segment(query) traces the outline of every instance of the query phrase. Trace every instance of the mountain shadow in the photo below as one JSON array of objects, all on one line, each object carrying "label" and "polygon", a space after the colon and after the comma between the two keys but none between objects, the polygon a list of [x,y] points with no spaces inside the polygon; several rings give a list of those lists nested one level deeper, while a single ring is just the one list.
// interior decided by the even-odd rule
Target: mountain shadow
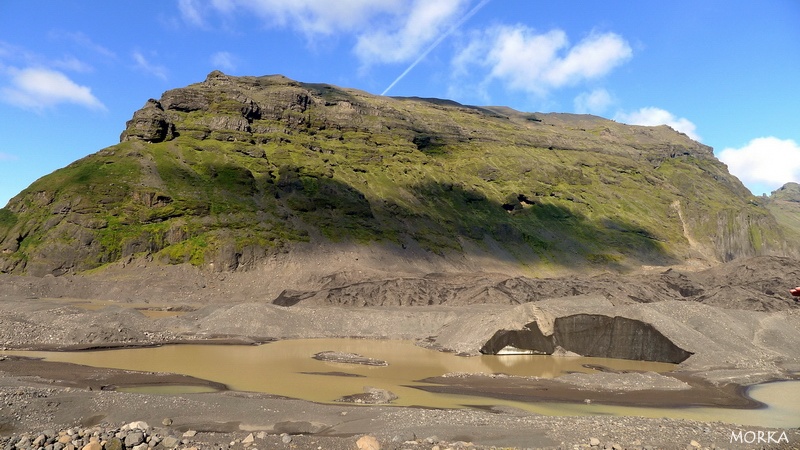
[{"label": "mountain shadow", "polygon": [[[426,182],[412,187],[412,191],[424,208],[425,214],[408,210],[395,211],[401,218],[416,219],[417,223],[408,232],[418,240],[429,241],[441,248],[462,249],[457,240],[471,240],[479,244],[490,240],[500,244],[524,263],[546,260],[553,263],[570,265],[583,263],[613,265],[625,258],[632,258],[640,262],[661,263],[677,261],[653,233],[637,224],[615,218],[606,217],[591,219],[572,208],[552,202],[550,198],[532,195],[512,194],[509,202],[492,201],[479,192],[449,183]],[[420,233],[421,227],[427,233]]]}]

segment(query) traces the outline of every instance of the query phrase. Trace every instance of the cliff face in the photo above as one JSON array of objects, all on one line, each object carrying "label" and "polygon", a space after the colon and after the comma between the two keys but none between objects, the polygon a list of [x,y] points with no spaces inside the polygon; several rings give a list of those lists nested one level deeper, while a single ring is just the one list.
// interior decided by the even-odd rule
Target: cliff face
[{"label": "cliff face", "polygon": [[294,242],[346,241],[365,245],[379,241],[401,252],[411,248],[435,258],[467,257],[476,252],[518,262],[523,267],[623,269],[642,264],[675,264],[694,258],[715,263],[745,256],[787,253],[789,247],[777,222],[704,146],[669,128],[628,126],[594,116],[524,113],[501,107],[474,107],[436,99],[381,97],[328,85],[299,83],[281,76],[231,77],[213,71],[204,82],[166,92],[133,114],[119,142],[34,182],[0,211],[0,272],[55,274],[89,269],[124,258],[143,255],[166,263],[190,263],[215,270],[242,270],[270,255],[289,250]]}]

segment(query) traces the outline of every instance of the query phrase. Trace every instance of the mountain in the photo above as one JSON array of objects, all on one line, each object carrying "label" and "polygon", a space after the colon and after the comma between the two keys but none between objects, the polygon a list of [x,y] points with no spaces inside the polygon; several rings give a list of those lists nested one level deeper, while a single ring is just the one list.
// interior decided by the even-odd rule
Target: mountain
[{"label": "mountain", "polygon": [[670,265],[696,261],[711,264],[749,256],[786,254],[795,251],[775,217],[715,158],[711,149],[668,127],[631,126],[589,115],[525,113],[502,107],[475,107],[441,99],[385,97],[323,84],[300,83],[282,76],[232,77],[215,70],[203,82],[165,92],[159,100],[149,100],[128,122],[120,143],[101,150],[37,180],[0,210],[0,272],[41,275],[86,271],[117,261],[140,257],[171,264],[188,263],[218,271],[245,270],[265,258],[278,257],[299,247],[343,243],[364,247],[381,246],[396,255],[415,254],[429,259],[498,260],[529,270],[623,270],[644,265]]},{"label": "mountain", "polygon": [[759,199],[773,215],[784,230],[784,235],[787,240],[791,242],[800,242],[800,184],[791,182],[772,192],[770,196]]}]

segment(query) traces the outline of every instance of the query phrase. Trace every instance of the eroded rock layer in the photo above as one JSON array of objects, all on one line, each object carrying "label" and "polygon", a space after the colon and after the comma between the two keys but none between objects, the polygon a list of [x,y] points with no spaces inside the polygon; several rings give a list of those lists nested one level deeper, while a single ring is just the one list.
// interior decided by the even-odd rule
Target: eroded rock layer
[{"label": "eroded rock layer", "polygon": [[534,321],[521,330],[498,330],[480,350],[483,354],[497,354],[507,347],[522,350],[529,350],[539,354],[552,354],[557,347],[582,356],[665,362],[678,364],[693,354],[677,346],[651,325],[641,321],[618,316],[614,317],[596,314],[577,314],[555,318],[553,335],[545,336]]}]

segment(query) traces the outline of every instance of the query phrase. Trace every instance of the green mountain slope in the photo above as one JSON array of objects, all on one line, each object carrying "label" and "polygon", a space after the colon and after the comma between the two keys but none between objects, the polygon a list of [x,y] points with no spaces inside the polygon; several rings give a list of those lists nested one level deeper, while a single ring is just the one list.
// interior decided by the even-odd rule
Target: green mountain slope
[{"label": "green mountain slope", "polygon": [[474,107],[436,99],[382,97],[327,85],[299,83],[281,76],[232,77],[213,71],[204,82],[165,92],[160,100],[150,100],[128,123],[119,142],[36,181],[0,211],[0,271],[39,275],[83,271],[130,256],[147,255],[166,263],[189,263],[222,271],[246,267],[297,242],[349,241],[419,248],[442,256],[500,249],[526,266],[624,268],[644,264],[675,264],[691,259],[723,261],[745,256],[786,253],[787,249],[780,226],[714,155],[711,149],[669,128],[628,126],[594,116],[559,114],[530,114],[499,107]]},{"label": "green mountain slope", "polygon": [[800,184],[791,182],[772,192],[769,197],[763,197],[759,198],[759,202],[763,203],[776,219],[783,229],[785,238],[791,242],[800,242]]}]

